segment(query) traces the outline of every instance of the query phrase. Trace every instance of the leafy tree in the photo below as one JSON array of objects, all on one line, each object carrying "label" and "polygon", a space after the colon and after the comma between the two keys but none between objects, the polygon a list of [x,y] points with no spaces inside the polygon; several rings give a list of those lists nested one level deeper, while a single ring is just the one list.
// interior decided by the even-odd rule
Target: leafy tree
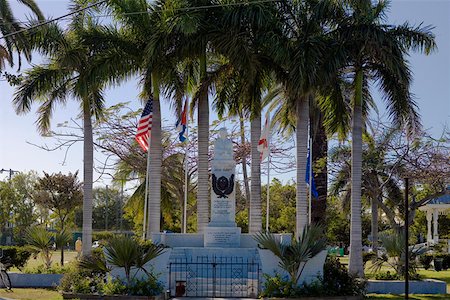
[{"label": "leafy tree", "polygon": [[67,175],[61,173],[49,174],[44,172],[44,177],[38,179],[33,197],[35,203],[53,212],[57,217],[59,222],[58,226],[61,232],[66,229],[66,222],[70,214],[78,207],[82,205],[83,196],[82,193],[82,186],[77,177],[79,172],[71,173]]},{"label": "leafy tree", "polygon": [[[11,180],[0,182],[0,224],[3,235],[13,234],[15,242],[21,242],[26,229],[30,227],[37,220],[36,208],[31,194],[37,179],[37,175],[34,171],[27,173],[19,173],[14,175]],[[8,223],[12,224],[12,232],[6,232],[6,226]]]},{"label": "leafy tree", "polygon": [[[295,230],[296,192],[296,188],[295,183],[291,182],[284,184],[278,179],[274,178],[270,185],[270,202],[269,207],[270,211],[269,230],[271,232],[278,232],[291,233]],[[267,188],[266,186],[262,189],[263,211],[266,212],[266,201],[264,201],[266,198]],[[265,222],[266,217],[265,213],[263,215],[263,219]]]},{"label": "leafy tree", "polygon": [[123,224],[123,203],[127,201],[123,199],[120,191],[114,187],[107,187],[105,188],[94,188],[93,193],[93,228],[97,230],[109,230],[113,229],[118,230],[122,227],[127,227],[127,223]]},{"label": "leafy tree", "polygon": [[83,196],[82,191],[82,185],[77,178],[78,172],[72,173],[65,175],[60,172],[51,175],[44,172],[44,177],[38,179],[33,198],[35,203],[53,212],[59,220],[59,232],[56,236],[56,243],[61,251],[61,265],[64,265],[64,246],[71,240],[71,236],[67,230],[66,225],[68,218],[78,207],[82,205]]},{"label": "leafy tree", "polygon": [[[430,138],[427,133],[422,131],[420,135],[413,139],[400,129],[389,125],[373,122],[370,133],[364,135],[362,170],[362,196],[365,214],[367,208],[371,207],[373,245],[376,246],[378,228],[386,228],[388,224],[395,231],[400,232],[404,225],[404,200],[403,181],[405,177],[410,178],[412,183],[409,222],[408,226],[412,226],[412,232],[426,234],[425,227],[426,223],[424,214],[416,210],[429,200],[444,194],[446,186],[445,181],[449,168],[446,162],[449,155],[449,149],[445,145],[449,138],[445,134],[439,139]],[[351,166],[350,162],[351,150],[348,144],[345,143],[330,149],[331,189],[331,194],[339,196],[346,211],[350,208],[351,183]],[[383,211],[383,218],[378,219],[378,210]]]}]

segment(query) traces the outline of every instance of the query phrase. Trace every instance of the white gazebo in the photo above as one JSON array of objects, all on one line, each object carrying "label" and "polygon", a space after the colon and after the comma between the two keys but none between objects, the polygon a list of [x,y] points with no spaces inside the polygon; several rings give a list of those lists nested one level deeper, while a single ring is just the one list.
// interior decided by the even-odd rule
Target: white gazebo
[{"label": "white gazebo", "polygon": [[445,215],[450,214],[450,186],[448,186],[444,195],[431,199],[424,205],[419,208],[419,210],[426,212],[427,224],[427,242],[431,244],[438,243],[439,241],[438,223],[438,219],[439,215]]}]

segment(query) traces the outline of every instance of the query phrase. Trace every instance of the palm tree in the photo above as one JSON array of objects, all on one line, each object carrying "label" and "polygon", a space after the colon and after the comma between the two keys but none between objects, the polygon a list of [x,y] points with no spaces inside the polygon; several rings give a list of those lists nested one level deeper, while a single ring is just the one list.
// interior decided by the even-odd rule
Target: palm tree
[{"label": "palm tree", "polygon": [[48,57],[48,62],[42,65],[35,66],[25,72],[24,78],[18,87],[13,100],[17,114],[29,112],[33,103],[37,102],[41,104],[38,113],[37,127],[41,134],[48,134],[50,129],[50,123],[54,107],[58,104],[65,104],[69,96],[73,95],[80,103],[83,119],[83,170],[83,255],[91,253],[92,237],[92,194],[93,172],[93,144],[92,117],[100,118],[104,102],[101,90],[102,89],[100,76],[93,80],[89,80],[89,67],[93,66],[93,54],[80,38],[80,33],[84,27],[83,20],[75,18],[72,24],[72,30],[65,31],[53,24],[41,27],[40,31],[32,36],[32,47]]},{"label": "palm tree", "polygon": [[363,118],[362,117],[364,73],[369,72],[372,77],[380,81],[380,87],[385,95],[390,116],[396,124],[406,124],[411,133],[419,126],[419,117],[416,110],[416,106],[409,91],[409,87],[411,80],[411,72],[405,58],[409,50],[416,50],[427,54],[435,48],[434,37],[430,31],[430,27],[411,27],[408,23],[398,26],[387,25],[383,22],[389,1],[379,1],[375,3],[369,0],[359,1],[349,0],[345,2],[345,16],[341,21],[337,30],[338,36],[348,54],[349,61],[348,66],[353,75],[353,84],[354,92],[352,102],[352,143],[351,184],[351,234],[349,271],[363,277],[361,214],[361,171]]},{"label": "palm tree", "polygon": [[[31,52],[27,34],[23,32],[15,33],[25,28],[23,26],[19,21],[16,20],[12,11],[8,0],[0,0],[0,31],[3,37],[4,44],[0,42],[0,71],[5,68],[5,62],[8,62],[11,67],[14,63],[13,56],[13,52],[14,50],[18,52],[19,66],[19,70],[21,63],[21,53],[24,53],[27,60],[31,61]],[[31,11],[40,21],[45,20],[42,13],[34,0],[22,0],[17,2],[19,2],[28,7]]]},{"label": "palm tree", "polygon": [[[388,144],[395,136],[399,129],[394,129],[387,132],[378,139],[368,134],[363,135],[367,145],[363,147],[362,160],[362,196],[370,201],[372,223],[371,227],[372,243],[372,248],[376,251],[378,239],[378,207],[380,206],[394,229],[399,230],[395,214],[390,207],[397,207],[403,205],[397,202],[398,198],[402,199],[401,194],[401,189],[398,183],[398,174],[394,171],[398,166],[387,161],[388,153]],[[339,167],[332,181],[330,193],[337,196],[341,195],[343,200],[343,205],[346,210],[350,207],[351,195],[351,148],[345,145],[341,145],[330,149],[330,161]],[[387,196],[388,204],[383,199],[383,195]]]},{"label": "palm tree", "polygon": [[[179,82],[179,78],[174,78],[176,63],[173,52],[174,44],[177,40],[172,32],[168,32],[164,23],[165,14],[151,13],[155,11],[162,11],[164,7],[164,2],[159,2],[150,6],[146,1],[134,0],[121,1],[117,0],[109,0],[104,3],[105,7],[114,13],[116,19],[121,26],[120,30],[111,26],[104,26],[95,28],[84,36],[83,38],[102,52],[96,60],[96,68],[91,73],[90,77],[95,78],[99,75],[106,74],[109,84],[114,85],[135,75],[140,75],[142,80],[142,90],[141,97],[144,99],[153,98],[153,115],[150,148],[149,153],[149,193],[148,220],[146,234],[149,238],[151,233],[160,231],[162,146],[161,145],[161,125],[160,94],[161,90],[166,91],[180,103],[184,94],[181,90],[185,89],[185,84]],[[118,64],[111,62],[127,60],[125,64]],[[141,11],[149,11],[149,14],[142,14]]]},{"label": "palm tree", "polygon": [[66,247],[68,243],[72,241],[72,234],[68,231],[64,229],[54,235],[55,239],[56,247],[59,248],[60,248],[61,254],[60,261],[60,265],[63,266],[64,264],[64,247]]},{"label": "palm tree", "polygon": [[286,111],[295,112],[295,122],[297,153],[297,190],[296,219],[296,236],[300,235],[308,222],[308,209],[305,178],[310,104],[314,99],[317,90],[331,79],[340,63],[341,56],[337,55],[332,58],[328,54],[333,43],[330,32],[335,26],[335,17],[341,10],[334,1],[325,1],[307,0],[305,1],[285,1],[279,5],[279,13],[286,20],[283,24],[281,34],[277,39],[277,43],[272,42],[269,49],[279,63],[285,70],[285,76],[279,76],[279,81],[283,84],[286,95]]},{"label": "palm tree", "polygon": [[[209,221],[209,202],[210,196],[209,185],[209,111],[208,86],[203,84],[207,81],[207,75],[209,56],[208,46],[212,29],[218,26],[218,16],[222,12],[217,8],[209,8],[214,2],[210,0],[192,0],[190,1],[167,1],[168,5],[165,7],[167,15],[166,22],[168,28],[173,28],[172,33],[179,37],[179,41],[176,45],[176,50],[179,60],[190,59],[195,59],[198,63],[196,80],[197,82],[197,91],[193,99],[193,104],[192,108],[197,107],[198,139],[198,161],[197,194],[197,228],[198,232],[203,232]],[[200,9],[188,9],[192,7],[203,7]]]},{"label": "palm tree", "polygon": [[262,230],[261,179],[261,165],[260,154],[257,149],[261,133],[261,124],[262,98],[271,83],[273,70],[277,65],[265,50],[265,45],[268,41],[269,33],[279,22],[275,3],[256,3],[256,4],[231,7],[224,9],[219,28],[211,36],[211,43],[215,54],[226,58],[226,62],[218,72],[223,71],[216,85],[217,94],[215,103],[220,115],[224,113],[226,106],[230,115],[238,115],[242,118],[243,116],[250,118],[251,148],[251,183],[249,213],[249,232],[258,232]]}]

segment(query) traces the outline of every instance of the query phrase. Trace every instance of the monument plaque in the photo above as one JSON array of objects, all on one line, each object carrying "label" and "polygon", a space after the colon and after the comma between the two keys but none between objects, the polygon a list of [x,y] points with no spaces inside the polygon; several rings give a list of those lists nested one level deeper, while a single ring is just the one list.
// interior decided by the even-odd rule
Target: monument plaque
[{"label": "monument plaque", "polygon": [[236,205],[235,196],[235,162],[233,158],[233,146],[231,141],[227,137],[227,132],[225,128],[221,128],[219,132],[219,137],[214,144],[214,157],[211,164],[212,169],[211,192],[211,220],[209,224],[205,229],[204,238],[204,247],[240,247],[240,238],[241,228],[236,227],[235,218]]}]

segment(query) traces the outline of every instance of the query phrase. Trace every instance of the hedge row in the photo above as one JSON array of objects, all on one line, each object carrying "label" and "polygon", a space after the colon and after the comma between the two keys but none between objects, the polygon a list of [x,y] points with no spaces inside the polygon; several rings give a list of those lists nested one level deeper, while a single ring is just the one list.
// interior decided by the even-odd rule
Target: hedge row
[{"label": "hedge row", "polygon": [[0,260],[0,262],[4,264],[8,267],[15,267],[19,269],[23,268],[32,254],[33,252],[30,248],[21,246],[0,246],[0,249],[3,250],[3,256]]}]

